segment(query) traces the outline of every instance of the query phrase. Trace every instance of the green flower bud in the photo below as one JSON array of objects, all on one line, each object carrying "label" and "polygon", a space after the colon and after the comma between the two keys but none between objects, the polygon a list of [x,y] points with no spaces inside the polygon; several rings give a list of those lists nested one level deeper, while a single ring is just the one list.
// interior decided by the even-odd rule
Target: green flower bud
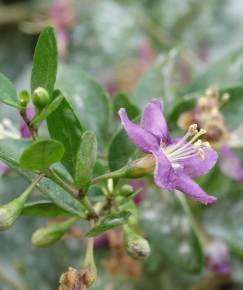
[{"label": "green flower bud", "polygon": [[32,244],[37,247],[44,247],[53,244],[62,238],[69,228],[76,220],[76,218],[71,218],[65,222],[44,227],[41,228],[35,231],[32,236]]},{"label": "green flower bud", "polygon": [[131,195],[134,191],[133,187],[130,185],[126,184],[122,186],[119,191],[119,194],[126,197]]},{"label": "green flower bud", "polygon": [[30,192],[26,191],[23,193],[17,198],[6,204],[2,206],[0,206],[0,231],[3,231],[9,229],[15,222],[21,213],[23,209],[25,202],[29,193]]},{"label": "green flower bud", "polygon": [[50,97],[48,93],[44,88],[40,87],[38,87],[34,92],[32,96],[32,101],[36,108],[41,111],[49,102],[50,101]]},{"label": "green flower bud", "polygon": [[124,233],[124,245],[127,252],[131,257],[135,259],[140,260],[144,259],[149,256],[150,252],[150,247],[148,241],[139,235],[134,232],[130,227],[126,225],[126,226],[123,227]]},{"label": "green flower bud", "polygon": [[30,185],[21,195],[10,202],[2,206],[0,206],[0,231],[6,230],[12,226],[18,217],[21,213],[24,207],[25,202],[29,195],[42,177],[43,177],[43,175],[39,175],[34,179]]},{"label": "green flower bud", "polygon": [[20,102],[23,107],[26,107],[29,102],[30,98],[29,94],[26,90],[22,90],[20,93],[19,98],[20,98]]},{"label": "green flower bud", "polygon": [[148,154],[143,157],[139,159],[133,161],[129,164],[128,165],[123,176],[124,177],[131,178],[135,178],[144,177],[144,176],[153,172],[155,167],[155,159],[153,155],[152,154]]}]

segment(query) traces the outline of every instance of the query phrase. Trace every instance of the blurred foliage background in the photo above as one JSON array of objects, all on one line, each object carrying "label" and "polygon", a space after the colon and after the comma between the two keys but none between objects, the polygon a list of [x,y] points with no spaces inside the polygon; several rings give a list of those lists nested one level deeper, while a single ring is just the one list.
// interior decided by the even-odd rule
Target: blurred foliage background
[{"label": "blurred foliage background", "polygon": [[[243,22],[242,14],[243,2],[239,0],[179,0],[57,0],[53,1],[47,0],[0,0],[0,70],[10,78],[20,89],[29,89],[29,79],[34,48],[39,33],[44,26],[51,24],[56,28],[60,59],[58,85],[71,94],[78,113],[82,119],[85,110],[93,112],[88,105],[84,108],[75,97],[75,93],[83,89],[80,80],[83,70],[89,73],[102,84],[114,100],[114,119],[119,105],[119,98],[114,96],[120,91],[124,92],[135,105],[131,107],[131,114],[135,117],[149,99],[159,96],[163,99],[171,128],[177,131],[177,120],[180,113],[187,110],[190,105],[185,101],[192,92],[201,91],[212,85],[220,89],[235,86],[240,87],[243,73],[243,40],[241,31]],[[211,173],[198,181],[211,193],[221,198],[215,206],[207,208],[192,204],[191,208],[205,228],[209,236],[223,241],[229,246],[231,271],[228,277],[215,275],[205,268],[199,273],[195,270],[201,258],[192,231],[183,232],[183,224],[187,228],[189,218],[175,202],[172,197],[166,198],[161,191],[151,186],[146,189],[146,197],[139,209],[141,223],[145,234],[151,242],[152,252],[151,257],[143,264],[120,263],[117,271],[107,265],[111,250],[106,242],[96,247],[96,255],[99,266],[99,279],[92,289],[117,290],[141,289],[190,290],[243,289],[243,266],[242,225],[243,219],[242,190],[243,186],[224,176],[217,167]],[[36,249],[31,246],[31,233],[39,226],[45,223],[45,219],[35,219],[23,216],[11,230],[0,234],[0,290],[46,290],[57,289],[58,277],[71,265],[79,265],[83,255],[84,243],[76,228],[69,236],[50,248]],[[0,202],[4,203],[24,189],[26,182],[11,171],[6,171],[0,179]],[[242,88],[237,93],[237,101],[230,102],[224,111],[228,127],[234,129],[242,123],[243,104],[242,106]],[[106,126],[106,120],[96,115],[93,121],[91,113],[84,122],[89,123],[106,145],[109,138],[102,136],[102,126]],[[7,117],[18,127],[19,118],[13,110],[1,105],[0,109],[1,119]],[[115,129],[110,126],[111,136],[115,134]]]}]

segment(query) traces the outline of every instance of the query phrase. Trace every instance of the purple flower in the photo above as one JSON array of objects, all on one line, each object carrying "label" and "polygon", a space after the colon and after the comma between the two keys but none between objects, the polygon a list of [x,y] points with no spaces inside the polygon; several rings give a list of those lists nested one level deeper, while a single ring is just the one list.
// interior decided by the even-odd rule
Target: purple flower
[{"label": "purple flower", "polygon": [[205,252],[206,259],[206,263],[208,270],[212,271],[220,275],[224,275],[229,273],[230,271],[230,262],[229,251],[227,246],[223,241],[219,240],[214,240],[207,245]]},{"label": "purple flower", "polygon": [[208,205],[216,201],[216,197],[210,196],[196,183],[191,178],[202,175],[209,171],[215,164],[218,156],[216,152],[208,146],[208,142],[203,142],[198,138],[206,132],[203,130],[198,131],[195,124],[191,125],[183,138],[175,140],[171,140],[168,130],[166,121],[163,114],[161,105],[159,100],[153,100],[147,104],[143,113],[140,125],[135,124],[129,120],[125,108],[120,108],[119,113],[120,117],[125,130],[129,138],[139,149],[148,154],[152,154],[155,159],[154,178],[156,185],[169,191],[176,189],[181,191],[193,199]]}]

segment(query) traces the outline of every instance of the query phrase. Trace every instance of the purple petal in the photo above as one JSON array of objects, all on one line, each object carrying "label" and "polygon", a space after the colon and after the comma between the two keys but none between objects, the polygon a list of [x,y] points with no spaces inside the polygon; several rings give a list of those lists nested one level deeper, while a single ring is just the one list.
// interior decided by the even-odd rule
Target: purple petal
[{"label": "purple petal", "polygon": [[162,151],[163,150],[158,150],[153,152],[153,154],[156,159],[156,165],[154,173],[154,178],[156,185],[162,188],[167,190],[171,190],[175,188],[176,176],[174,169],[172,167],[170,162]]},{"label": "purple petal", "polygon": [[209,196],[206,192],[204,192],[202,188],[188,176],[182,173],[180,174],[178,174],[178,178],[177,179],[175,188],[184,193],[193,199],[200,202],[205,204],[209,204],[214,203],[217,199],[217,198],[213,196]]},{"label": "purple petal", "polygon": [[197,177],[206,174],[215,164],[218,158],[218,155],[216,151],[211,148],[204,148],[205,158],[202,160],[199,155],[183,160],[185,161],[180,161],[183,166],[183,170],[185,174],[190,176],[191,177]]},{"label": "purple petal", "polygon": [[144,110],[141,121],[141,127],[142,127],[149,132],[161,139],[162,139],[163,142],[168,143],[169,139],[169,136],[167,124],[163,113],[161,104],[159,100],[153,100],[147,104]]},{"label": "purple petal", "polygon": [[238,181],[243,182],[243,168],[241,165],[240,159],[236,156],[230,148],[224,145],[225,146],[222,146],[220,153],[220,168],[224,174]]},{"label": "purple petal", "polygon": [[160,144],[160,140],[158,139],[153,135],[141,127],[137,125],[129,120],[125,109],[121,108],[119,111],[119,115],[120,117],[125,130],[130,140],[140,149],[146,153],[149,153],[158,149]]}]

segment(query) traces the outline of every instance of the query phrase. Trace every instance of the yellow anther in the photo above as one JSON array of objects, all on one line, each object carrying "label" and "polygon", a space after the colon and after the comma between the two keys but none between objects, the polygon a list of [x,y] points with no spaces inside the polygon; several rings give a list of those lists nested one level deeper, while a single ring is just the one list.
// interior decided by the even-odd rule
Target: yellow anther
[{"label": "yellow anther", "polygon": [[222,100],[223,102],[227,102],[230,98],[230,95],[228,93],[224,93],[222,96]]},{"label": "yellow anther", "polygon": [[190,134],[190,135],[194,135],[194,134],[198,133],[197,126],[197,124],[192,124],[191,126],[190,124],[188,131]]},{"label": "yellow anther", "polygon": [[211,146],[209,142],[207,141],[205,142],[203,142],[203,146],[207,148],[211,148]]},{"label": "yellow anther", "polygon": [[193,145],[195,149],[197,149],[201,147],[202,145],[203,144],[201,140],[197,140]]},{"label": "yellow anther", "polygon": [[203,149],[201,148],[198,149],[198,154],[201,159],[204,160],[205,158],[205,154]]}]

